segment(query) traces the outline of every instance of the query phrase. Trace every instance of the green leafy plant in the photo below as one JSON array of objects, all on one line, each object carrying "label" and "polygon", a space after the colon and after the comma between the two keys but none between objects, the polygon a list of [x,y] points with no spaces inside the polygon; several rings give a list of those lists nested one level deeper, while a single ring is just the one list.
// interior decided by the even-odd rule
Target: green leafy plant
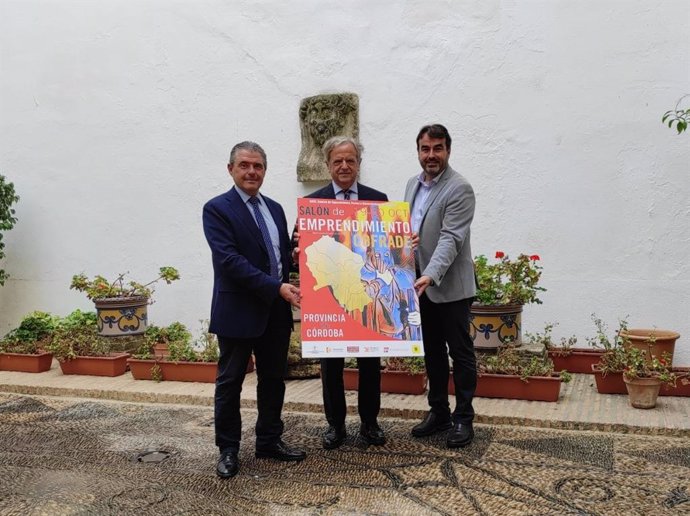
[{"label": "green leafy plant", "polygon": [[180,340],[176,341],[173,341],[168,344],[169,355],[168,360],[174,362],[196,362],[201,361],[196,350],[194,348],[191,341],[185,341]]},{"label": "green leafy plant", "polygon": [[541,258],[537,255],[530,255],[520,254],[517,259],[511,260],[503,251],[496,251],[495,258],[499,261],[491,264],[485,255],[475,257],[474,264],[478,287],[476,298],[477,303],[483,305],[522,305],[530,303],[542,304],[538,296],[539,292],[545,292],[545,288],[538,286],[541,275],[542,267],[537,263]]},{"label": "green leafy plant", "polygon": [[151,374],[151,379],[156,382],[158,383],[162,381],[163,377],[162,370],[158,362],[156,362],[151,368],[150,372]]},{"label": "green leafy plant", "polygon": [[[150,325],[145,332],[143,343],[135,353],[134,358],[147,360],[151,359],[178,362],[217,362],[219,357],[218,343],[215,335],[208,333],[208,323],[203,327],[201,337],[194,342],[192,340],[192,335],[184,324],[176,321],[165,327]],[[168,349],[168,357],[155,356],[154,349],[157,344],[166,344]]]},{"label": "green leafy plant", "polygon": [[598,364],[596,364],[596,370],[601,372],[604,377],[610,373],[620,373],[625,369],[627,360],[625,347],[629,341],[628,337],[620,333],[624,330],[627,330],[627,320],[623,319],[619,320],[619,329],[611,339],[608,333],[608,328],[605,322],[594,314],[590,315],[596,328],[596,336],[587,339],[589,345],[596,349],[603,349],[604,351]]},{"label": "green leafy plant", "polygon": [[684,109],[680,107],[682,101],[686,98],[690,97],[690,93],[681,97],[676,104],[675,108],[666,112],[662,118],[662,123],[668,124],[668,128],[672,128],[675,123],[676,125],[677,134],[680,134],[686,130],[690,121],[690,107]]},{"label": "green leafy plant", "polygon": [[0,352],[11,353],[35,354],[48,345],[58,324],[59,318],[48,313],[39,311],[35,311],[24,317],[20,322],[19,326],[8,333],[0,342]]},{"label": "green leafy plant", "polygon": [[[514,346],[504,346],[493,355],[485,354],[478,354],[477,359],[477,368],[479,374],[498,374],[519,376],[522,381],[528,382],[530,377],[536,376],[543,377],[550,377],[554,375],[554,365],[552,360],[548,358],[547,352],[536,354],[521,352]],[[566,371],[562,371],[560,374],[561,381],[568,383],[572,378],[572,375]]]},{"label": "green leafy plant", "polygon": [[629,347],[625,352],[625,366],[623,373],[626,379],[631,380],[639,378],[657,378],[663,383],[670,385],[675,385],[676,380],[676,376],[670,369],[668,365],[672,362],[669,353],[664,353],[661,358],[652,355],[648,360],[647,355],[643,350],[633,347]]},{"label": "green leafy plant", "polygon": [[[320,370],[320,359],[316,358],[306,358],[302,357],[302,345],[300,331],[292,331],[290,338],[288,350],[287,361],[288,366],[287,371],[287,378],[294,379],[302,379],[318,377]],[[299,281],[299,275],[296,280]],[[356,363],[355,365],[351,367],[356,367]],[[291,282],[293,281],[291,277]]]},{"label": "green leafy plant", "polygon": [[98,333],[96,313],[92,312],[84,312],[76,310],[66,317],[59,320],[46,350],[52,352],[57,360],[62,361],[69,360],[81,356],[109,356],[113,353],[135,349],[141,344],[141,337],[126,336],[115,339],[101,336]]},{"label": "green leafy plant", "polygon": [[179,273],[175,268],[166,266],[159,269],[159,276],[154,280],[144,284],[133,281],[125,282],[126,273],[121,274],[112,282],[108,281],[105,277],[98,275],[91,280],[83,273],[73,276],[70,288],[82,292],[86,293],[88,298],[92,300],[111,298],[120,298],[145,297],[150,299],[154,290],[152,285],[161,280],[169,284],[173,281],[181,279]]},{"label": "green leafy plant", "polygon": [[419,356],[414,357],[386,357],[383,361],[384,370],[391,371],[407,372],[411,374],[418,374],[426,372],[424,358]]},{"label": "green leafy plant", "polygon": [[554,343],[552,334],[554,327],[558,325],[558,323],[547,323],[543,332],[525,333],[525,339],[528,343],[541,346],[547,351],[551,351],[560,356],[566,356],[572,354],[572,349],[577,343],[577,337],[573,335],[567,338],[562,336],[559,347]]},{"label": "green leafy plant", "polygon": [[[3,241],[3,231],[11,230],[17,222],[15,215],[15,211],[12,206],[20,200],[16,194],[13,183],[6,180],[5,176],[0,175],[0,261],[6,257],[4,251],[5,245]],[[10,276],[2,269],[0,269],[0,286],[4,286],[5,280]]]}]

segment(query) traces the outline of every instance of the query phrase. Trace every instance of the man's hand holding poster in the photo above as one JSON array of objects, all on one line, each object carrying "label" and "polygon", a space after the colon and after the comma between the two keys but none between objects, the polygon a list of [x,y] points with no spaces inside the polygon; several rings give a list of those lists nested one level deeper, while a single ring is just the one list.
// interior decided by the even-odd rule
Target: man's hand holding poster
[{"label": "man's hand holding poster", "polygon": [[378,356],[414,356],[423,355],[419,302],[413,286],[415,279],[414,253],[411,247],[410,206],[405,202],[344,201],[308,198],[298,199],[298,221],[302,325],[302,354],[304,358],[323,357]]}]

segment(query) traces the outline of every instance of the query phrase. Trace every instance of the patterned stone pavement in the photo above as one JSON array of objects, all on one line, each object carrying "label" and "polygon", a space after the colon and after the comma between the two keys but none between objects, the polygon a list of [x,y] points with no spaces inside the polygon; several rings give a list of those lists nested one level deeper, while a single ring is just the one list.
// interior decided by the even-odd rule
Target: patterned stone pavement
[{"label": "patterned stone pavement", "polygon": [[[443,436],[414,440],[408,436],[412,421],[390,418],[380,420],[390,440],[384,447],[368,447],[356,438],[356,420],[349,419],[349,437],[343,449],[326,452],[319,447],[324,418],[316,414],[285,413],[286,441],[303,447],[310,453],[306,461],[294,465],[253,458],[253,409],[243,411],[245,435],[240,456],[240,475],[225,482],[215,476],[216,449],[213,445],[212,410],[207,407],[142,404],[0,393],[0,515],[66,514],[125,515],[306,514],[412,514],[559,515],[564,514],[667,515],[690,514],[690,442],[683,438],[648,436],[496,425],[477,425],[475,443],[463,450],[446,450]],[[142,455],[155,449],[169,455],[161,462],[146,462],[159,454]]]}]

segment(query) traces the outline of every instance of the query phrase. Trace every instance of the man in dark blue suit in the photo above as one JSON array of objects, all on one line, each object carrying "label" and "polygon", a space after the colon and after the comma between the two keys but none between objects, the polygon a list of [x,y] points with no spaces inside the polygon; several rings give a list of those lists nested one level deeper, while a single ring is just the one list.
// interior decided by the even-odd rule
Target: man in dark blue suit
[{"label": "man in dark blue suit", "polygon": [[[323,150],[333,182],[305,197],[327,199],[388,201],[386,194],[366,186],[357,181],[360,167],[362,147],[356,140],[343,136],[336,136],[324,143]],[[321,360],[321,373],[325,415],[329,426],[322,439],[322,444],[325,449],[335,449],[342,445],[346,437],[345,419],[346,415],[346,405],[343,378],[344,358],[326,358]],[[381,445],[385,443],[385,434],[378,424],[377,419],[380,408],[380,357],[359,357],[357,361],[359,372],[358,401],[358,412],[361,420],[360,435],[368,444]]]},{"label": "man in dark blue suit", "polygon": [[284,378],[287,365],[287,354],[292,323],[291,304],[299,307],[300,291],[288,283],[290,263],[290,243],[284,211],[278,203],[259,193],[266,171],[267,162],[264,150],[254,142],[242,142],[232,148],[228,168],[235,185],[229,191],[208,201],[203,208],[203,222],[204,232],[212,253],[214,281],[209,332],[218,335],[220,351],[215,392],[215,433],[220,455],[217,465],[217,476],[228,478],[236,475],[239,469],[238,454],[241,436],[240,394],[248,360],[253,351],[256,360],[257,388],[256,457],[298,462],[306,457],[306,452],[289,447],[282,440],[283,424],[281,416],[285,390]]}]

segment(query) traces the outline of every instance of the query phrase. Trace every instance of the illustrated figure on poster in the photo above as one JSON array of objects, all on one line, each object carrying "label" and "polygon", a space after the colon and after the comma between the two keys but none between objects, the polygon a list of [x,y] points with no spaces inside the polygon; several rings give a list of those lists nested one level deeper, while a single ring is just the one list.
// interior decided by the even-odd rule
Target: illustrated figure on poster
[{"label": "illustrated figure on poster", "polygon": [[391,250],[380,250],[370,246],[366,252],[367,257],[366,262],[361,271],[361,277],[367,293],[372,300],[361,312],[361,320],[363,325],[377,332],[395,339],[417,340],[421,338],[419,309],[414,290],[415,277],[409,269],[404,269],[395,265],[391,255]]}]

